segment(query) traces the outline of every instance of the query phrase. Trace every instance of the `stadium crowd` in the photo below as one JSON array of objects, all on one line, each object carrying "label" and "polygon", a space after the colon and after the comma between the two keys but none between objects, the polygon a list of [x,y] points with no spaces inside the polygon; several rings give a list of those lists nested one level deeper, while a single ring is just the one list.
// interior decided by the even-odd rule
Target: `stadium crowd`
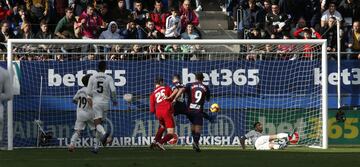
[{"label": "stadium crowd", "polygon": [[[196,0],[85,0],[0,0],[0,18],[1,24],[0,43],[0,51],[5,52],[7,39],[15,38],[32,39],[151,39],[202,39],[202,34],[199,27],[200,22],[198,14],[204,7],[200,4],[208,2]],[[338,20],[341,25],[341,40],[343,51],[350,52],[343,57],[349,59],[360,59],[360,43],[360,0],[224,0],[226,1],[216,0],[219,5],[223,4],[224,11],[235,20],[234,25],[240,39],[288,39],[292,38],[305,39],[316,39],[320,38],[328,40],[328,52],[335,52],[337,48],[337,36],[336,25]],[[113,54],[105,58],[114,60],[129,59],[137,59],[143,56],[132,56],[137,54],[146,55],[150,53],[155,53],[157,59],[167,59],[166,52],[175,53],[202,53],[206,51],[200,46],[185,46],[171,45],[165,46],[157,45],[143,46],[135,45],[124,48],[119,46],[101,46],[91,45],[79,48],[63,47],[59,49],[62,53],[76,51],[81,53],[90,52],[98,53],[99,51],[129,54]],[[23,46],[16,51],[31,52],[39,49],[50,53],[52,48],[48,46],[35,47]],[[171,56],[170,58],[180,60],[197,60],[192,56]],[[47,59],[47,55],[43,58],[22,56],[17,58],[21,60]],[[292,47],[279,46],[276,51],[290,52]],[[80,57],[86,60],[100,57],[90,55]],[[56,55],[59,60],[69,59],[70,56]],[[256,56],[247,56],[247,59],[256,59]]]}]

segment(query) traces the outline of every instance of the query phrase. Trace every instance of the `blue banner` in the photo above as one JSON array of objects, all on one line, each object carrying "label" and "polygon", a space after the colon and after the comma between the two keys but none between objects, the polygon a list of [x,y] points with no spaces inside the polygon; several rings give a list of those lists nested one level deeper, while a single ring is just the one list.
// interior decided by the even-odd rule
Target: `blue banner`
[{"label": "blue banner", "polygon": [[[289,109],[289,106],[282,106],[271,101],[297,101],[297,107],[308,108],[308,104],[318,105],[320,96],[312,91],[320,86],[321,74],[318,61],[197,61],[190,62],[181,61],[114,61],[109,63],[107,73],[114,78],[117,89],[119,106],[112,108],[108,116],[107,127],[112,133],[115,138],[112,146],[148,145],[155,133],[158,125],[156,118],[148,112],[148,97],[154,86],[153,81],[156,76],[161,76],[170,84],[172,74],[179,74],[185,83],[194,81],[196,72],[203,72],[205,76],[205,83],[209,85],[212,95],[211,101],[205,105],[206,110],[212,102],[218,102],[222,110],[217,116],[218,120],[216,124],[210,124],[205,120],[202,142],[206,144],[216,145],[239,144],[238,136],[243,135],[249,128],[250,122],[244,122],[250,111],[242,111],[247,108],[266,109]],[[76,116],[75,112],[76,107],[72,102],[72,97],[82,85],[81,78],[88,73],[96,73],[97,61],[39,62],[22,61],[17,73],[19,79],[21,94],[16,97],[14,103],[14,146],[32,146],[36,145],[37,127],[33,120],[39,119],[43,121],[42,125],[46,131],[54,132],[54,139],[48,144],[59,146],[67,145],[72,134]],[[359,97],[360,93],[360,61],[343,61],[341,71],[341,87],[342,93],[347,95],[342,100],[344,105],[360,105]],[[329,108],[337,108],[336,98],[337,70],[336,61],[329,61],[328,69],[329,97]],[[177,116],[177,132],[181,138],[179,144],[187,144],[191,142],[190,135],[190,125],[185,116]],[[78,145],[87,146],[92,144],[91,132],[88,130],[84,132],[82,140]],[[130,104],[125,102],[121,96],[126,93],[132,93],[136,99]],[[6,62],[0,62],[0,66],[6,67]],[[292,96],[300,94],[313,96]]]}]

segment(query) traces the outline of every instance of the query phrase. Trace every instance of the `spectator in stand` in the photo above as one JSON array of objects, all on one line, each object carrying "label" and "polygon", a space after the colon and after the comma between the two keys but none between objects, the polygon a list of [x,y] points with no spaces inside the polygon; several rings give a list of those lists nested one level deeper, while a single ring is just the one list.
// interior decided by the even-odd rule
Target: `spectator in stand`
[{"label": "spectator in stand", "polygon": [[156,30],[162,33],[163,34],[165,34],[165,29],[166,19],[170,14],[169,12],[165,11],[162,2],[160,0],[156,0],[153,12],[150,13],[150,17],[153,22],[154,22]]},{"label": "spectator in stand", "polygon": [[127,24],[132,20],[132,16],[131,11],[126,8],[125,1],[123,0],[118,0],[117,6],[118,7],[114,9],[111,15],[112,15],[113,20],[116,21],[117,25],[118,25],[119,29],[126,28]]},{"label": "spectator in stand", "polygon": [[336,19],[335,17],[331,17],[328,19],[328,23],[323,27],[321,29],[322,38],[325,39],[327,39],[327,51],[330,52],[335,52],[337,49],[337,34],[336,23]]},{"label": "spectator in stand", "polygon": [[293,34],[295,38],[300,39],[322,39],[321,35],[317,32],[316,32],[314,28],[310,28],[310,29],[307,27],[303,27],[305,28],[300,28],[296,30]]},{"label": "spectator in stand", "polygon": [[131,21],[127,24],[126,29],[120,30],[120,38],[123,39],[143,39],[144,37],[143,33],[141,29],[137,27],[134,21]]},{"label": "spectator in stand", "polygon": [[83,39],[94,39],[98,38],[98,34],[100,29],[100,27],[105,27],[104,23],[101,17],[97,15],[96,14],[92,5],[90,5],[86,8],[88,9],[82,13],[79,18],[78,22],[75,27],[76,29],[80,29],[80,34]]},{"label": "spectator in stand", "polygon": [[304,9],[302,12],[303,17],[306,21],[306,24],[310,26],[311,27],[316,28],[314,27],[319,27],[320,23],[321,13],[321,5],[319,0],[305,0],[305,1],[301,3],[304,3]]},{"label": "spectator in stand", "polygon": [[175,44],[171,45],[167,45],[164,50],[166,52],[172,53],[168,55],[170,56],[169,59],[174,60],[184,60],[184,54],[183,54],[184,52],[180,46]]},{"label": "spectator in stand", "polygon": [[342,0],[338,8],[340,13],[344,19],[345,25],[346,26],[352,26],[353,21],[360,20],[360,1],[358,0],[355,2],[353,1],[355,0]]},{"label": "spectator in stand", "polygon": [[199,34],[197,34],[194,30],[194,26],[192,24],[188,24],[185,32],[181,34],[181,39],[191,39],[191,40],[195,39],[199,39]]},{"label": "spectator in stand", "polygon": [[[97,39],[100,29],[105,27],[105,25],[101,17],[95,14],[94,7],[91,5],[89,5],[86,10],[81,14],[79,18],[78,23],[75,23],[75,30],[79,31],[78,32],[78,36],[76,32],[75,35],[76,36],[77,35],[80,39],[80,37],[83,39]],[[81,52],[85,53],[86,52],[89,50],[88,46],[86,45],[81,48]],[[93,45],[95,53],[98,53],[98,47],[95,45]]]},{"label": "spectator in stand", "polygon": [[83,12],[83,11],[87,9],[87,6],[93,6],[94,4],[94,0],[69,0],[69,6],[74,9],[74,12],[75,16],[80,16]]},{"label": "spectator in stand", "polygon": [[99,39],[120,39],[120,33],[119,35],[120,30],[119,30],[117,25],[115,21],[113,21],[109,23],[108,28],[108,29],[104,31],[100,34]]},{"label": "spectator in stand", "polygon": [[65,16],[58,22],[56,27],[55,30],[55,34],[58,38],[65,39],[71,39],[75,38],[74,30],[74,26],[75,22],[76,21],[73,13],[73,9],[71,8],[66,8],[65,11]]},{"label": "spectator in stand", "polygon": [[6,7],[4,3],[3,5],[3,2],[0,2],[0,22],[6,19],[7,19],[7,17],[12,15],[12,7],[8,0],[6,0]]},{"label": "spectator in stand", "polygon": [[355,21],[353,24],[352,29],[348,32],[346,37],[345,40],[346,50],[348,53],[357,52],[356,54],[352,55],[353,54],[348,54],[348,59],[360,59],[360,21]]},{"label": "spectator in stand", "polygon": [[172,8],[171,10],[171,14],[166,20],[166,25],[165,38],[176,39],[178,39],[180,37],[181,31],[181,21],[179,16],[178,15],[178,10],[176,8]]},{"label": "spectator in stand", "polygon": [[32,32],[30,23],[25,22],[27,23],[23,23],[21,27],[21,31],[19,37],[22,39],[33,39],[35,36]]},{"label": "spectator in stand", "polygon": [[46,20],[48,23],[49,19],[48,15],[49,9],[49,1],[47,0],[26,0],[26,7],[29,12],[30,10],[30,15],[32,23],[38,23],[42,20]]},{"label": "spectator in stand", "polygon": [[55,20],[56,22],[60,20],[61,18],[65,16],[66,12],[67,11],[65,11],[68,6],[69,8],[69,0],[52,0],[55,2],[53,2],[55,14]]},{"label": "spectator in stand", "polygon": [[185,31],[188,24],[192,24],[195,28],[195,30],[201,37],[201,35],[200,33],[196,28],[199,24],[199,19],[196,13],[191,9],[190,4],[190,0],[184,0],[184,1],[181,7],[179,12],[181,21],[181,32],[183,32]]},{"label": "spectator in stand", "polygon": [[332,17],[336,18],[336,20],[341,22],[343,19],[341,14],[336,10],[336,6],[335,2],[330,2],[329,5],[329,9],[324,12],[323,13],[321,19],[321,27],[325,27],[326,25],[329,21],[330,17]]},{"label": "spectator in stand", "polygon": [[135,18],[135,23],[140,26],[143,27],[145,27],[146,20],[150,18],[149,12],[145,9],[144,10],[143,5],[141,1],[142,0],[136,0],[134,4],[135,5],[134,10],[132,13],[134,20]]},{"label": "spectator in stand", "polygon": [[1,45],[0,43],[0,51],[6,51],[6,46],[2,43],[6,43],[8,39],[12,39],[16,37],[15,36],[11,30],[10,32],[9,23],[6,21],[2,21],[1,24],[0,41]]},{"label": "spectator in stand", "polygon": [[54,38],[54,34],[53,33],[49,31],[48,25],[45,20],[42,20],[40,23],[40,31],[36,34],[35,38],[40,39],[52,39]]},{"label": "spectator in stand", "polygon": [[263,39],[262,35],[261,34],[261,30],[257,28],[253,28],[249,29],[249,31],[246,35],[245,39]]},{"label": "spectator in stand", "polygon": [[244,10],[243,11],[243,18],[239,23],[237,31],[239,40],[240,39],[244,39],[245,34],[244,36],[245,31],[247,31],[253,28],[257,28],[259,29],[263,28],[263,24],[265,21],[265,12],[260,7],[256,6],[256,1],[254,0],[249,0],[248,3],[248,8]]},{"label": "spectator in stand", "polygon": [[[27,22],[29,22],[29,18],[28,15],[26,15],[25,9],[21,7],[14,6],[13,10],[13,14],[8,17],[9,22],[11,29],[14,33],[15,36],[19,35],[20,31],[21,31],[21,27],[22,23]],[[16,11],[17,10],[19,11]]]},{"label": "spectator in stand", "polygon": [[[115,21],[111,21],[108,26],[107,30],[104,31],[100,34],[99,39],[120,39],[120,33],[119,35],[120,30],[119,30],[117,25]],[[101,47],[104,48],[104,52],[107,52],[111,51],[112,47],[112,45],[106,45]],[[105,56],[110,56],[108,55],[107,55]]]},{"label": "spectator in stand", "polygon": [[109,11],[108,5],[105,3],[101,3],[103,4],[100,4],[99,14],[103,20],[106,25],[112,21],[113,21],[113,17]]},{"label": "spectator in stand", "polygon": [[263,9],[267,15],[267,13],[271,13],[272,9],[271,11],[271,4],[270,0],[264,0],[263,5]]},{"label": "spectator in stand", "polygon": [[154,22],[150,20],[148,20],[146,24],[146,27],[143,29],[144,33],[144,39],[160,39],[164,38],[164,35],[157,30],[155,28]]},{"label": "spectator in stand", "polygon": [[266,16],[265,23],[265,28],[268,33],[271,37],[273,39],[277,38],[278,39],[283,37],[283,33],[288,34],[290,30],[290,19],[287,14],[283,13],[280,13],[279,7],[277,4],[273,4],[272,7],[272,12],[267,14]]}]

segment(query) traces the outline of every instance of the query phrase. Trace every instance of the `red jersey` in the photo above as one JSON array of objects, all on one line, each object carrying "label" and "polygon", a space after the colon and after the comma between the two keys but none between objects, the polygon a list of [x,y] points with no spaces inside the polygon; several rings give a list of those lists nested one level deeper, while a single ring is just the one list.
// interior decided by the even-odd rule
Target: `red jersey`
[{"label": "red jersey", "polygon": [[150,97],[150,112],[154,113],[155,111],[157,116],[162,115],[166,115],[172,112],[171,107],[171,100],[166,100],[163,98],[168,97],[172,94],[172,91],[170,87],[168,86],[160,86],[156,88],[155,89],[151,94]]}]

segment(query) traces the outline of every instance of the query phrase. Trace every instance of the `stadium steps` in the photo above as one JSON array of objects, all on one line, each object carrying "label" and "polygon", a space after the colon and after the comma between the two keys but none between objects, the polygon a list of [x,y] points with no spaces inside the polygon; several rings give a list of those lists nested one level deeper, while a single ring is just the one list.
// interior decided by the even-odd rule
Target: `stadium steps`
[{"label": "stadium steps", "polygon": [[228,18],[226,14],[221,11],[202,11],[198,12],[200,22],[200,26],[199,27],[204,30],[208,30],[221,29],[227,30],[229,26],[228,23]]}]

